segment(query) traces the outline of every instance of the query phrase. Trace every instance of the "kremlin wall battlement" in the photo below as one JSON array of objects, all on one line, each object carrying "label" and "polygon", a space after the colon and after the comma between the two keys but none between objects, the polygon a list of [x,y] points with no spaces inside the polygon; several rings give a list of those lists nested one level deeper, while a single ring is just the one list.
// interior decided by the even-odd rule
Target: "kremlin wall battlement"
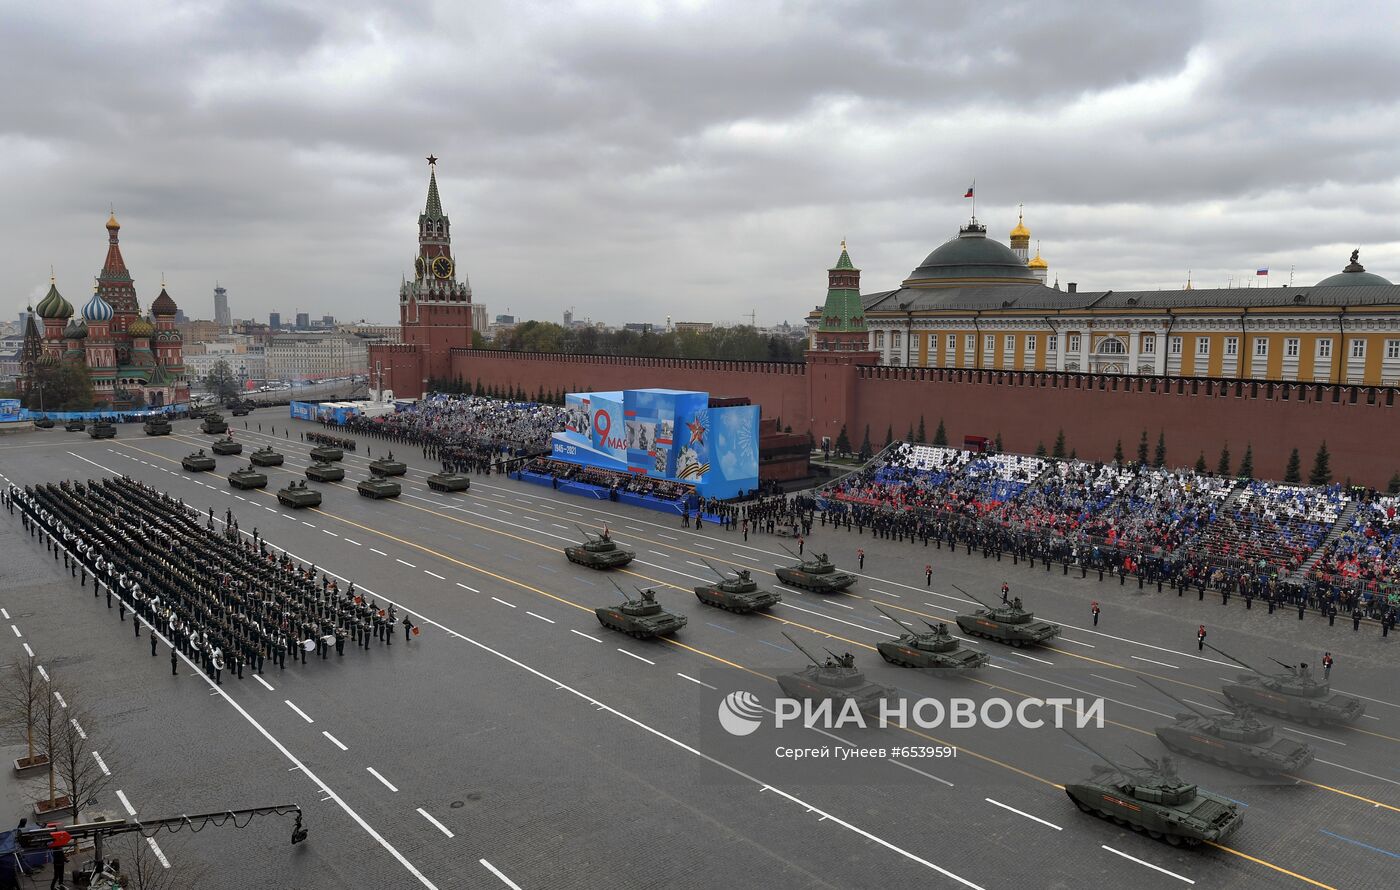
[{"label": "kremlin wall battlement", "polygon": [[777,418],[797,432],[836,438],[843,423],[853,446],[859,446],[868,424],[872,443],[878,449],[890,427],[898,439],[923,421],[928,437],[942,420],[951,445],[960,445],[965,436],[1001,437],[1005,451],[1031,454],[1039,443],[1050,449],[1060,429],[1081,460],[1111,460],[1118,441],[1131,459],[1144,429],[1154,450],[1159,432],[1165,433],[1169,465],[1190,466],[1201,453],[1212,468],[1227,442],[1236,464],[1249,444],[1259,478],[1282,479],[1292,448],[1298,448],[1305,474],[1319,445],[1326,440],[1336,480],[1383,488],[1400,466],[1400,454],[1389,444],[1400,438],[1400,388],[1358,385],[1279,383],[1216,379],[896,367],[550,354],[479,349],[453,349],[452,372],[467,384],[540,390],[601,391],[637,386],[702,389],[719,396],[744,396],[761,406],[764,418]]}]

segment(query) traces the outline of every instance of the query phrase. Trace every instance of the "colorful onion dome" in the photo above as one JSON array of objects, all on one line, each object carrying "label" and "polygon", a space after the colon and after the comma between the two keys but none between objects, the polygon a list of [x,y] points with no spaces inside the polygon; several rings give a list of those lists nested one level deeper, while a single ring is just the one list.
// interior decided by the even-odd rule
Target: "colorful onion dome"
[{"label": "colorful onion dome", "polygon": [[34,310],[40,318],[51,319],[70,318],[73,314],[73,307],[58,291],[54,281],[51,277],[51,285],[46,295]]},{"label": "colorful onion dome", "polygon": [[163,285],[161,292],[153,302],[151,306],[152,314],[156,316],[174,316],[177,312],[177,306],[166,290]]},{"label": "colorful onion dome", "polygon": [[89,323],[98,322],[105,323],[110,321],[114,314],[112,306],[95,291],[92,298],[84,307],[82,313],[84,319]]},{"label": "colorful onion dome", "polygon": [[132,338],[150,338],[154,332],[154,327],[150,321],[143,317],[139,317],[129,325],[128,332]]}]

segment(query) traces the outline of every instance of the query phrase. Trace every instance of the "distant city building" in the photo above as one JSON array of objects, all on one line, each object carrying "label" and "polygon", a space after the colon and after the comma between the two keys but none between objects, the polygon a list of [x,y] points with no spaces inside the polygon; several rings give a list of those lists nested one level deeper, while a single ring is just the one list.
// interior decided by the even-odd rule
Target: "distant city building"
[{"label": "distant city building", "polygon": [[500,325],[513,325],[517,322],[513,315],[497,315],[494,320],[494,323]]},{"label": "distant city building", "polygon": [[655,326],[651,323],[625,323],[622,330],[635,333],[650,333]]},{"label": "distant city building", "polygon": [[267,376],[271,379],[315,379],[356,374],[363,375],[368,371],[368,347],[365,339],[336,332],[299,331],[292,333],[279,333],[269,337],[266,349]]},{"label": "distant city building", "polygon": [[295,326],[297,330],[310,330],[310,320],[309,313],[299,312],[295,315],[296,321]]},{"label": "distant city building", "polygon": [[386,343],[401,343],[401,331],[398,325],[371,324],[364,322],[346,323],[335,325],[334,330],[343,334]]},{"label": "distant city building", "polygon": [[269,315],[268,327],[274,332],[275,332],[281,329],[281,317],[279,312],[271,312]]},{"label": "distant city building", "polygon": [[228,301],[227,290],[221,286],[217,286],[214,290],[214,322],[227,329],[232,323],[232,319]]},{"label": "distant city building", "polygon": [[189,323],[189,319],[183,309],[177,309],[175,317],[175,323],[178,325]]},{"label": "distant city building", "polygon": [[714,324],[709,322],[678,322],[674,322],[673,329],[678,333],[708,333],[714,329]]},{"label": "distant city building", "polygon": [[484,332],[488,330],[489,325],[488,321],[487,308],[485,304],[471,303],[471,327],[473,331],[479,331]]},{"label": "distant city building", "polygon": [[321,317],[321,324],[327,328],[334,328],[336,324],[334,316],[326,315]]},{"label": "distant city building", "polygon": [[563,311],[563,326],[570,329],[573,325],[573,313],[572,309]]},{"label": "distant city building", "polygon": [[187,321],[182,324],[177,324],[176,328],[181,334],[185,343],[197,343],[218,340],[221,335],[227,334],[227,329],[221,326],[215,321],[195,319]]}]

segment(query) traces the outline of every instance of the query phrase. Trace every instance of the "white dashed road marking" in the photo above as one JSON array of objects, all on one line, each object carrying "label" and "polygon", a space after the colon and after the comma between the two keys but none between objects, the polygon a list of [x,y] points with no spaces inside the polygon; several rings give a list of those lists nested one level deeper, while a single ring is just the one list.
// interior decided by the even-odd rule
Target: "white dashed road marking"
[{"label": "white dashed road marking", "polygon": [[308,723],[314,723],[314,720],[293,703],[289,700],[285,700],[285,703]]},{"label": "white dashed road marking", "polygon": [[445,826],[422,808],[420,807],[416,811],[441,831],[450,839],[455,835]]},{"label": "white dashed road marking", "polygon": [[378,772],[372,767],[366,767],[367,771],[377,779],[386,787],[391,791],[397,793],[398,789]]}]

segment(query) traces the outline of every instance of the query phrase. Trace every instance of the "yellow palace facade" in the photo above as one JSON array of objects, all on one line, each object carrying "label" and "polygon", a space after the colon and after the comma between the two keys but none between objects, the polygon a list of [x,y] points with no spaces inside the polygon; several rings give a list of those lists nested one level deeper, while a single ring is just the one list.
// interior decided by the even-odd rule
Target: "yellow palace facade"
[{"label": "yellow palace facade", "polygon": [[[1012,232],[1011,248],[989,238],[975,219],[954,238],[933,251],[896,290],[861,295],[868,349],[879,354],[882,365],[1179,376],[1400,386],[1400,287],[1363,269],[1355,252],[1344,270],[1312,286],[1156,291],[1080,291],[1072,284],[1065,290],[1045,285],[1046,263],[1038,256],[1026,259],[1029,234],[1022,223]],[[810,318],[815,347],[818,315]]]}]

